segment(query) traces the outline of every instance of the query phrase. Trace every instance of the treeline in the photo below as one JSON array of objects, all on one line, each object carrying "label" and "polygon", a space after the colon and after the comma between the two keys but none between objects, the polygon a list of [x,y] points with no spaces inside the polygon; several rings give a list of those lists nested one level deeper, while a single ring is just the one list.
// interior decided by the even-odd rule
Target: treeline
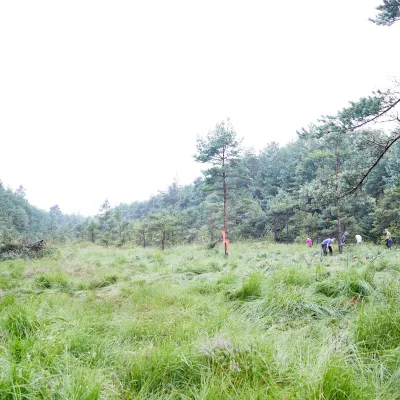
[{"label": "treeline", "polygon": [[[250,149],[239,151],[235,161],[226,172],[227,198],[227,230],[231,241],[249,239],[256,239],[283,242],[304,241],[307,235],[318,241],[327,236],[338,237],[338,220],[337,197],[346,191],[374,159],[370,144],[371,139],[384,142],[388,135],[381,131],[370,130],[350,133],[342,136],[304,137],[283,146],[271,142],[260,153]],[[117,245],[158,246],[162,248],[180,243],[216,243],[224,226],[222,182],[206,176],[195,180],[193,184],[182,186],[175,181],[165,190],[145,201],[111,207],[107,200],[102,204],[96,217],[90,218],[63,214],[58,206],[53,206],[48,213],[30,205],[27,201],[22,186],[15,192],[0,185],[0,245],[22,240],[29,242],[49,237],[61,242],[66,239],[85,240],[104,245]],[[388,227],[395,237],[399,235],[400,193],[400,143],[395,143],[374,169],[356,193],[342,197],[340,205],[341,229],[353,236],[358,232],[367,240],[377,242],[383,236],[383,229]]]},{"label": "treeline", "polygon": [[84,217],[76,215],[64,215],[57,205],[51,207],[49,213],[29,204],[25,197],[26,195],[23,186],[14,191],[10,188],[6,188],[0,180],[0,250],[5,246],[18,243],[32,243],[45,238],[52,238],[58,241],[63,241],[70,237],[74,237],[77,226],[85,221]]},{"label": "treeline", "polygon": [[[281,147],[276,143],[270,143],[259,154],[252,150],[245,150],[227,177],[228,194],[227,227],[230,240],[263,239],[279,242],[303,242],[308,234],[315,240],[338,236],[338,219],[337,198],[356,182],[362,171],[368,168],[374,156],[368,141],[371,136],[384,142],[388,136],[380,131],[353,132],[336,139],[331,136],[299,139]],[[196,179],[193,184],[181,186],[175,181],[164,191],[146,201],[124,204],[111,208],[107,201],[102,205],[100,214],[80,226],[79,237],[97,243],[123,245],[129,242],[142,246],[159,246],[163,248],[167,245],[198,242],[214,244],[219,238],[223,223],[223,200],[222,187],[206,177]],[[397,142],[385,155],[356,193],[341,197],[340,205],[341,229],[354,236],[357,231],[368,241],[379,241],[385,228],[390,228],[394,236],[399,235],[400,191],[400,146]]]},{"label": "treeline", "polygon": [[[203,177],[197,179],[190,185],[181,186],[175,181],[164,191],[146,201],[119,205],[112,208],[107,200],[101,205],[98,216],[92,218],[64,215],[56,204],[48,213],[32,206],[26,201],[23,186],[14,191],[0,184],[0,246],[15,242],[30,242],[45,238],[87,240],[97,244],[122,246],[129,243],[146,247],[198,242],[214,244],[218,241],[222,229],[227,232],[230,240],[259,239],[283,242],[303,241],[307,235],[318,241],[324,237],[340,237],[341,232],[348,231],[351,237],[357,231],[367,240],[379,242],[384,228],[389,228],[395,238],[399,237],[400,189],[400,119],[396,108],[400,103],[400,85],[396,80],[393,89],[376,92],[349,105],[334,116],[325,116],[314,125],[299,132],[299,139],[283,146],[271,142],[261,151],[243,150],[229,121],[219,123],[207,137],[198,139],[195,160],[208,165]],[[400,19],[399,0],[385,0],[377,9],[379,14],[371,21],[378,25],[390,26]],[[397,129],[392,127],[390,132],[364,128],[382,126],[388,121],[397,124]]]},{"label": "treeline", "polygon": [[[308,234],[316,241],[328,236],[337,237],[337,221],[336,194],[338,189],[348,187],[352,182],[371,161],[371,150],[366,139],[373,137],[385,141],[387,135],[379,131],[366,131],[348,134],[335,141],[330,137],[298,139],[284,146],[273,143],[268,144],[262,151],[244,150],[227,177],[227,227],[230,241],[249,239],[266,239],[278,242],[303,241]],[[123,246],[128,243],[140,246],[158,246],[162,248],[178,243],[214,243],[220,238],[220,231],[223,227],[223,200],[222,187],[204,177],[196,179],[193,184],[181,186],[175,181],[165,190],[145,201],[119,205],[112,208],[107,200],[102,204],[98,215],[93,218],[64,215],[58,206],[53,206],[48,213],[28,204],[22,187],[14,192],[0,184],[0,245],[18,240],[34,241],[44,238],[51,238],[61,241],[69,238],[107,245]],[[399,234],[400,195],[400,144],[396,143],[387,153],[356,193],[342,198],[340,210],[342,233],[346,230],[352,235],[358,232],[367,240],[378,241],[383,234],[383,229],[389,227],[395,237]]]}]

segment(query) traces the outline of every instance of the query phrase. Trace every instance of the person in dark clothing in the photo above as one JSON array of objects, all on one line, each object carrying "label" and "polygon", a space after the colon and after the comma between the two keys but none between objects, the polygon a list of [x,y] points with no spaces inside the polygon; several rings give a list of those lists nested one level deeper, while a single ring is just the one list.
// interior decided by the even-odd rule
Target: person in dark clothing
[{"label": "person in dark clothing", "polygon": [[347,239],[348,233],[349,232],[345,231],[341,239],[341,247],[345,247],[345,243]]},{"label": "person in dark clothing", "polygon": [[327,256],[327,249],[328,249],[331,256],[332,256],[333,252],[333,250],[331,246],[332,243],[333,245],[334,239],[328,238],[327,237],[321,244],[322,249],[325,256]]},{"label": "person in dark clothing", "polygon": [[393,243],[391,233],[387,230],[389,229],[385,229],[386,237],[386,244],[387,248],[389,248],[390,249]]}]

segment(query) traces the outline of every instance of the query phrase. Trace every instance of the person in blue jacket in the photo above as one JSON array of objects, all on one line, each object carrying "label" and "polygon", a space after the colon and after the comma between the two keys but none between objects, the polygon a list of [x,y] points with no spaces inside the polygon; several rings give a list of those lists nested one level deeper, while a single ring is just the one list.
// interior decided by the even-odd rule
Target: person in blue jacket
[{"label": "person in blue jacket", "polygon": [[333,250],[331,246],[332,243],[333,245],[334,239],[328,238],[327,237],[321,244],[322,249],[325,256],[327,256],[327,250],[328,248],[329,252],[331,256],[333,254]]}]

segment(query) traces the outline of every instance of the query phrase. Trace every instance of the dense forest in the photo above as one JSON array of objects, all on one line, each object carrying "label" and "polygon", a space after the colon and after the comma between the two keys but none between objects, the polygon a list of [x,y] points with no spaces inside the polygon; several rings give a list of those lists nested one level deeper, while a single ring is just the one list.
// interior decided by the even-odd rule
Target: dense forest
[{"label": "dense forest", "polygon": [[[332,137],[300,139],[281,147],[275,143],[271,143],[258,153],[248,149],[227,170],[227,228],[230,240],[263,239],[280,242],[304,241],[308,234],[317,241],[326,236],[338,237],[337,191],[341,194],[371,162],[371,153],[365,141],[370,136],[386,141],[387,135],[380,131],[364,131],[348,134],[339,140],[338,170],[336,174],[336,152]],[[120,205],[111,209],[106,201],[99,216],[86,222],[81,231],[83,236],[92,241],[121,244],[133,242],[141,246],[174,244],[180,242],[206,242],[213,243],[220,237],[220,230],[224,228],[223,208],[223,185],[211,176],[207,175],[190,185],[180,186],[175,181],[164,191],[146,201]],[[390,227],[395,237],[398,229],[400,177],[400,144],[395,143],[357,191],[341,198],[340,211],[342,233],[346,230],[353,236],[358,232],[368,241],[378,241],[383,234],[384,228]]]},{"label": "dense forest", "polygon": [[14,191],[10,188],[6,188],[0,180],[0,247],[9,244],[20,243],[31,243],[46,238],[51,238],[58,241],[65,241],[67,238],[75,236],[75,231],[77,226],[85,221],[84,217],[76,215],[63,215],[58,205],[54,205],[48,212],[39,209],[29,204],[25,197],[25,190],[22,185],[18,189]]},{"label": "dense forest", "polygon": [[[143,246],[159,246],[163,248],[172,244],[200,242],[212,244],[219,240],[220,232],[224,227],[224,199],[222,173],[226,176],[227,226],[230,240],[259,239],[280,242],[304,241],[307,234],[318,241],[326,236],[338,237],[338,223],[337,200],[360,177],[360,173],[368,168],[376,155],[376,149],[371,150],[371,141],[385,143],[394,134],[375,129],[323,135],[301,135],[298,139],[283,146],[270,142],[260,153],[250,149],[241,149],[234,130],[229,121],[221,121],[205,140],[211,141],[216,135],[226,143],[226,133],[235,138],[235,155],[223,166],[213,166],[191,184],[182,186],[175,181],[165,190],[145,201],[111,207],[107,200],[101,205],[98,216],[89,218],[63,214],[58,206],[53,206],[48,213],[28,204],[22,186],[15,192],[0,185],[0,242],[4,244],[11,241],[26,240],[31,241],[42,238],[87,240],[105,245],[124,245],[128,243]],[[366,241],[378,241],[383,234],[383,229],[389,227],[394,235],[398,235],[400,206],[400,143],[395,142],[356,192],[341,197],[340,212],[342,233],[346,230],[353,236],[357,230]]]}]

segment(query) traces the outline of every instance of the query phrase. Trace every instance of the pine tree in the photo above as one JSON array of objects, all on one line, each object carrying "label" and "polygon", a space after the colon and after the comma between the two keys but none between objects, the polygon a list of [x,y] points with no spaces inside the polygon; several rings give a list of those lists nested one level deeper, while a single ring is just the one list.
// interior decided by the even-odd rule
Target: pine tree
[{"label": "pine tree", "polygon": [[396,21],[400,20],[400,0],[383,0],[383,4],[375,8],[379,11],[379,12],[375,19],[369,19],[373,22],[378,25],[382,25],[389,26],[396,22]]},{"label": "pine tree", "polygon": [[[205,138],[198,137],[197,142],[197,153],[195,156],[195,160],[202,163],[207,163],[212,165],[212,167],[203,171],[203,173],[206,179],[206,183],[210,189],[220,189],[222,186],[223,198],[223,229],[228,239],[228,179],[234,174],[234,168],[239,162],[239,158],[241,151],[240,145],[242,141],[237,138],[236,132],[228,119],[216,124],[214,130],[210,131]],[[228,247],[225,241],[225,255],[228,256]]]}]

